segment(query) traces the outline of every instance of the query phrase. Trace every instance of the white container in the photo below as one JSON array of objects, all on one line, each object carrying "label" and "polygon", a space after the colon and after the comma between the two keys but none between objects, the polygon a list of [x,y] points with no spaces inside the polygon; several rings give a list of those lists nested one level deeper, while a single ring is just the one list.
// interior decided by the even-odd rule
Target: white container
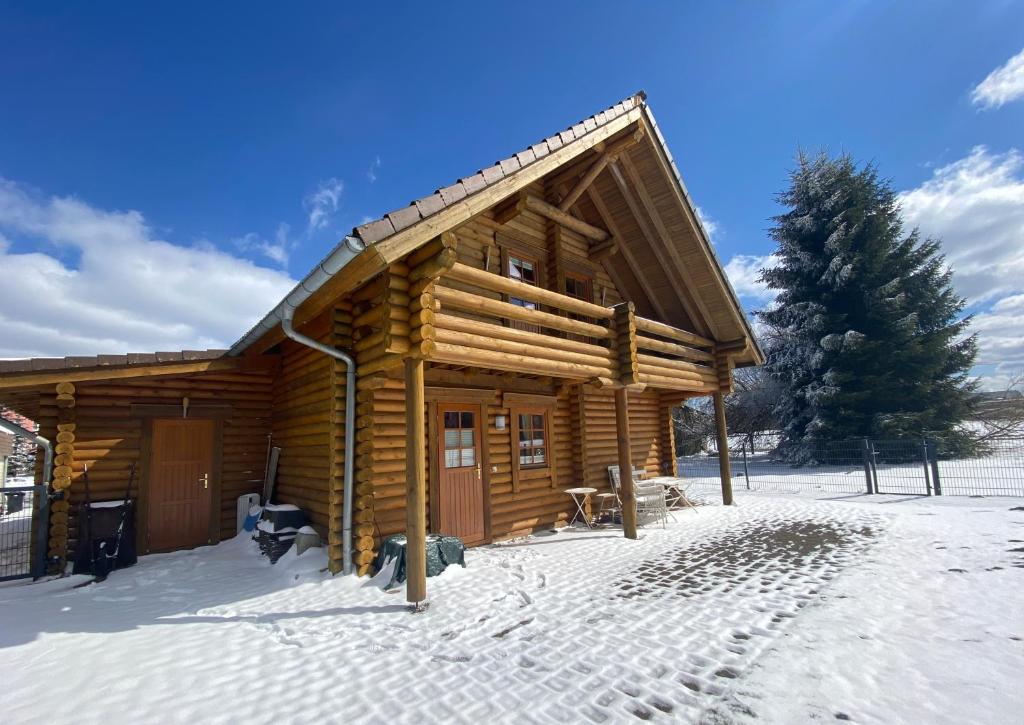
[{"label": "white container", "polygon": [[257,493],[243,494],[237,499],[236,518],[236,533],[242,531],[246,520],[252,507],[260,505],[260,495]]}]

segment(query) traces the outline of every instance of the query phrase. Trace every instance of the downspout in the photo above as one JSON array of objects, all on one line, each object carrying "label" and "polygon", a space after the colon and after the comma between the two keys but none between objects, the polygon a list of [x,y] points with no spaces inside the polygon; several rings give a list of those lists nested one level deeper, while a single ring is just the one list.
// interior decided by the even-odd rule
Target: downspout
[{"label": "downspout", "polygon": [[283,314],[280,323],[284,335],[300,344],[328,355],[333,358],[342,361],[346,366],[345,446],[343,484],[343,512],[342,535],[343,557],[343,575],[351,574],[353,565],[352,558],[352,524],[355,433],[356,385],[356,364],[354,358],[346,352],[315,340],[294,330],[292,323],[293,309],[286,309]]},{"label": "downspout", "polygon": [[[48,516],[46,510],[49,505],[50,486],[53,466],[53,447],[51,441],[5,419],[0,416],[0,428],[16,436],[33,441],[36,445],[44,450],[42,493],[42,498],[39,502],[37,509],[45,515],[40,515],[38,521],[48,521]],[[36,559],[33,572],[36,579],[46,573],[46,561],[49,532],[41,528],[36,533]]]},{"label": "downspout", "polygon": [[365,249],[363,242],[355,237],[347,236],[269,313],[259,322],[228,351],[227,356],[239,356],[252,344],[280,324],[284,335],[300,344],[324,353],[346,364],[346,398],[343,509],[343,574],[352,574],[352,517],[354,484],[356,367],[353,357],[348,353],[317,341],[294,330],[292,323],[295,310]]}]

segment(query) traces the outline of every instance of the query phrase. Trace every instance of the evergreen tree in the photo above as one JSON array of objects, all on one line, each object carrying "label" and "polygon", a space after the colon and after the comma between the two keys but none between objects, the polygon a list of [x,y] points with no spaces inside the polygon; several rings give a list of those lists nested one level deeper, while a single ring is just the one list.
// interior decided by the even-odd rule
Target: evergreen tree
[{"label": "evergreen tree", "polygon": [[771,328],[774,341],[769,349],[767,368],[784,389],[776,412],[784,426],[784,449],[795,459],[812,457],[816,441],[863,437],[887,438],[932,435],[951,445],[966,443],[955,428],[967,412],[973,384],[967,376],[977,353],[975,336],[964,336],[970,320],[960,316],[966,302],[951,289],[951,271],[946,266],[937,240],[922,240],[916,229],[905,235],[895,194],[871,164],[859,168],[848,154],[834,159],[822,154],[812,158],[801,153],[788,190],[777,197],[788,210],[776,217],[770,234],[778,244],[778,265],[762,271],[762,280],[779,293],[775,304],[758,315]]}]

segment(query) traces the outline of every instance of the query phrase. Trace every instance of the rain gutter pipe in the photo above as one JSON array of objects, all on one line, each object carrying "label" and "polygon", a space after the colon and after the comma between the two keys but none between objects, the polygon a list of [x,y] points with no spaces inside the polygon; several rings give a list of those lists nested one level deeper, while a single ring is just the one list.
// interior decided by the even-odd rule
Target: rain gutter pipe
[{"label": "rain gutter pipe", "polygon": [[346,392],[343,491],[343,519],[342,526],[343,574],[351,574],[353,569],[352,548],[352,522],[354,486],[356,370],[355,360],[349,353],[313,339],[296,331],[292,325],[295,310],[330,279],[364,250],[365,246],[358,238],[348,236],[262,320],[229,350],[228,356],[236,356],[279,323],[285,336],[302,345],[318,351],[344,363],[346,367]]}]

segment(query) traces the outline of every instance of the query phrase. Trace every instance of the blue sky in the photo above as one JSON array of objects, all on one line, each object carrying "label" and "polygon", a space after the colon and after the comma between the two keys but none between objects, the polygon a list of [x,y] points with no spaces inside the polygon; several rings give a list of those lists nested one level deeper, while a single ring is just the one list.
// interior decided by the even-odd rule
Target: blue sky
[{"label": "blue sky", "polygon": [[[245,4],[176,2],[155,8],[143,3],[6,3],[0,10],[0,170],[7,198],[0,197],[0,249],[5,266],[38,277],[19,288],[25,296],[89,296],[89,311],[48,299],[37,321],[23,307],[0,307],[0,357],[230,343],[259,312],[356,223],[400,206],[643,88],[696,201],[712,224],[714,240],[748,306],[765,303],[751,272],[772,248],[765,231],[797,148],[845,151],[876,163],[906,196],[914,222],[946,239],[954,262],[977,266],[979,203],[999,239],[1024,239],[1024,175],[1016,149],[1024,148],[1024,100],[1014,97],[1012,73],[1000,102],[971,95],[980,82],[1024,49],[1024,4],[943,2],[632,3],[516,3],[480,9],[478,3],[410,4],[389,9],[351,9],[343,3]],[[1004,377],[1024,363],[1024,344],[1012,331],[1024,318],[1019,274],[990,275],[982,268],[963,288],[992,329],[984,374]],[[980,264],[1024,265],[1006,242]],[[241,287],[234,295],[211,292],[210,285],[235,279]],[[61,330],[57,320],[71,317],[78,331]],[[213,306],[221,316],[212,322],[201,314]]]}]

